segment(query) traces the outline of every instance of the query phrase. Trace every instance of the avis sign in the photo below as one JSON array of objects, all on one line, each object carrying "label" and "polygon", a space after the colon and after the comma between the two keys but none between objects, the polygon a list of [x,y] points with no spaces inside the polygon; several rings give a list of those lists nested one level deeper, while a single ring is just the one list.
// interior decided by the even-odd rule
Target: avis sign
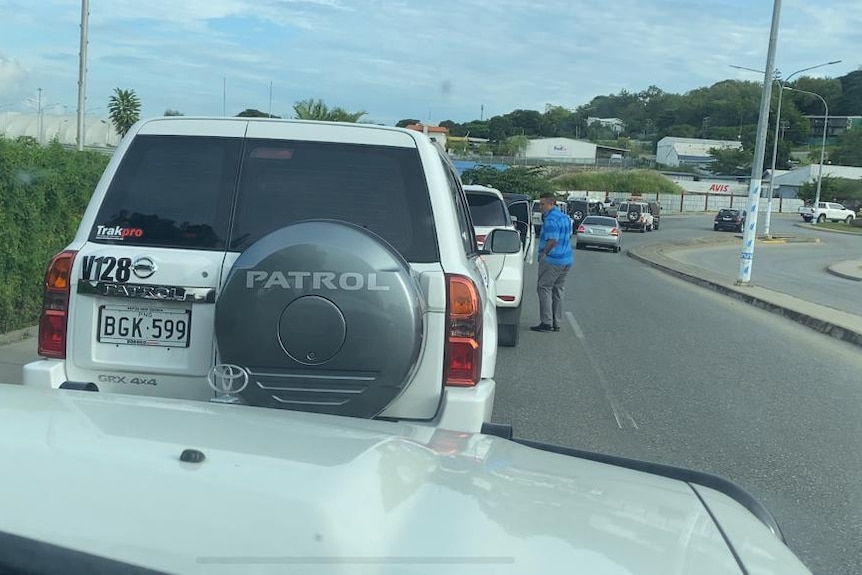
[{"label": "avis sign", "polygon": [[685,193],[692,194],[724,194],[740,196],[744,196],[748,195],[748,185],[744,183],[734,182],[697,181],[678,179],[672,180],[681,187]]}]

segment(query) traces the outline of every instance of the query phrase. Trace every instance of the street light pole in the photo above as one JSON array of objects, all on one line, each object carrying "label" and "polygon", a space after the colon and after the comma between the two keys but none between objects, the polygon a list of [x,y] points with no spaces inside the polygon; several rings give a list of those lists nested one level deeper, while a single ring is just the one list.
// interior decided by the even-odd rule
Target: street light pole
[{"label": "street light pole", "polygon": [[[825,110],[824,122],[822,139],[820,160],[814,205],[814,215],[819,207],[821,192],[823,166],[825,154],[826,135],[827,131],[829,116],[828,105],[825,99],[817,93],[784,86],[784,89],[812,95],[820,99],[824,106]],[[816,225],[818,218],[813,218],[812,223]]]},{"label": "street light pole", "polygon": [[757,213],[761,193],[762,177],[771,93],[774,66],[781,7],[781,0],[774,0],[771,28],[763,83],[754,154],[748,197],[749,208],[743,238],[743,245],[740,254],[740,264],[737,285],[749,285],[752,271],[757,221]]},{"label": "street light pole", "polygon": [[77,147],[78,151],[83,151],[84,147],[85,125],[86,85],[86,74],[88,21],[89,9],[88,0],[82,0],[81,24],[80,39],[79,66],[78,97],[77,124]]},{"label": "street light pole", "polygon": [[[774,181],[776,166],[782,103],[783,89],[789,82],[792,77],[800,73],[823,67],[839,63],[843,60],[832,61],[804,68],[796,71],[787,76],[783,81],[777,77],[773,80],[779,84],[779,96],[776,115],[772,158],[768,191],[767,206],[764,222],[764,236],[770,237],[770,228],[774,190]],[[762,71],[740,66],[730,65],[733,68],[760,73],[765,73]]]}]

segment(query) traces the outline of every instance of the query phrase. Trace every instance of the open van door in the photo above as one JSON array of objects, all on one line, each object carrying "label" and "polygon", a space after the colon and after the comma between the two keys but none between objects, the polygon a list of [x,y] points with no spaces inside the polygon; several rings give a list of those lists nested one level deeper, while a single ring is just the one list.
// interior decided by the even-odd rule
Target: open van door
[{"label": "open van door", "polygon": [[525,259],[530,251],[534,235],[532,222],[531,203],[530,199],[525,195],[504,193],[503,196],[514,225],[521,235],[521,240],[524,247]]}]

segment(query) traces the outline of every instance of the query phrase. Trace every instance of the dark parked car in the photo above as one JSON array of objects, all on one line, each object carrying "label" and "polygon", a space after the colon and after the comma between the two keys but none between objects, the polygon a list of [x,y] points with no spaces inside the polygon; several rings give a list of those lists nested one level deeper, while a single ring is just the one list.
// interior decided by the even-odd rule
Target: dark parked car
[{"label": "dark parked car", "polygon": [[727,230],[741,233],[744,227],[746,218],[746,211],[737,209],[721,209],[714,219],[714,231],[718,231]]}]

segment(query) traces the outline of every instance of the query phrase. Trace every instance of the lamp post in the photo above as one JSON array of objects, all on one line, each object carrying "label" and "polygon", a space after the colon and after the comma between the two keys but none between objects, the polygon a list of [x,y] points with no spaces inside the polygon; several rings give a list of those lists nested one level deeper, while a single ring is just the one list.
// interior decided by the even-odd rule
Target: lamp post
[{"label": "lamp post", "polygon": [[81,5],[81,22],[79,62],[78,97],[77,122],[77,147],[78,151],[83,151],[84,145],[85,117],[86,89],[86,75],[88,19],[89,13],[89,4],[88,0],[82,0]]},{"label": "lamp post", "polygon": [[[817,93],[784,86],[783,90],[789,90],[807,94],[817,97],[823,103],[825,111],[820,160],[814,205],[814,215],[816,211],[818,209],[821,195],[822,175],[825,152],[826,136],[829,117],[828,105],[825,99]],[[814,218],[812,223],[817,224],[817,218]]]},{"label": "lamp post", "polygon": [[[793,76],[804,72],[823,67],[839,63],[843,60],[832,61],[801,69],[794,72],[787,76],[783,81],[778,76],[773,80],[779,84],[779,97],[777,106],[773,144],[773,150],[769,184],[768,191],[767,208],[764,221],[764,236],[770,237],[770,229],[775,171],[776,170],[777,152],[780,124],[783,90]],[[730,65],[733,68],[760,73],[765,73],[762,71],[740,66]]]}]

